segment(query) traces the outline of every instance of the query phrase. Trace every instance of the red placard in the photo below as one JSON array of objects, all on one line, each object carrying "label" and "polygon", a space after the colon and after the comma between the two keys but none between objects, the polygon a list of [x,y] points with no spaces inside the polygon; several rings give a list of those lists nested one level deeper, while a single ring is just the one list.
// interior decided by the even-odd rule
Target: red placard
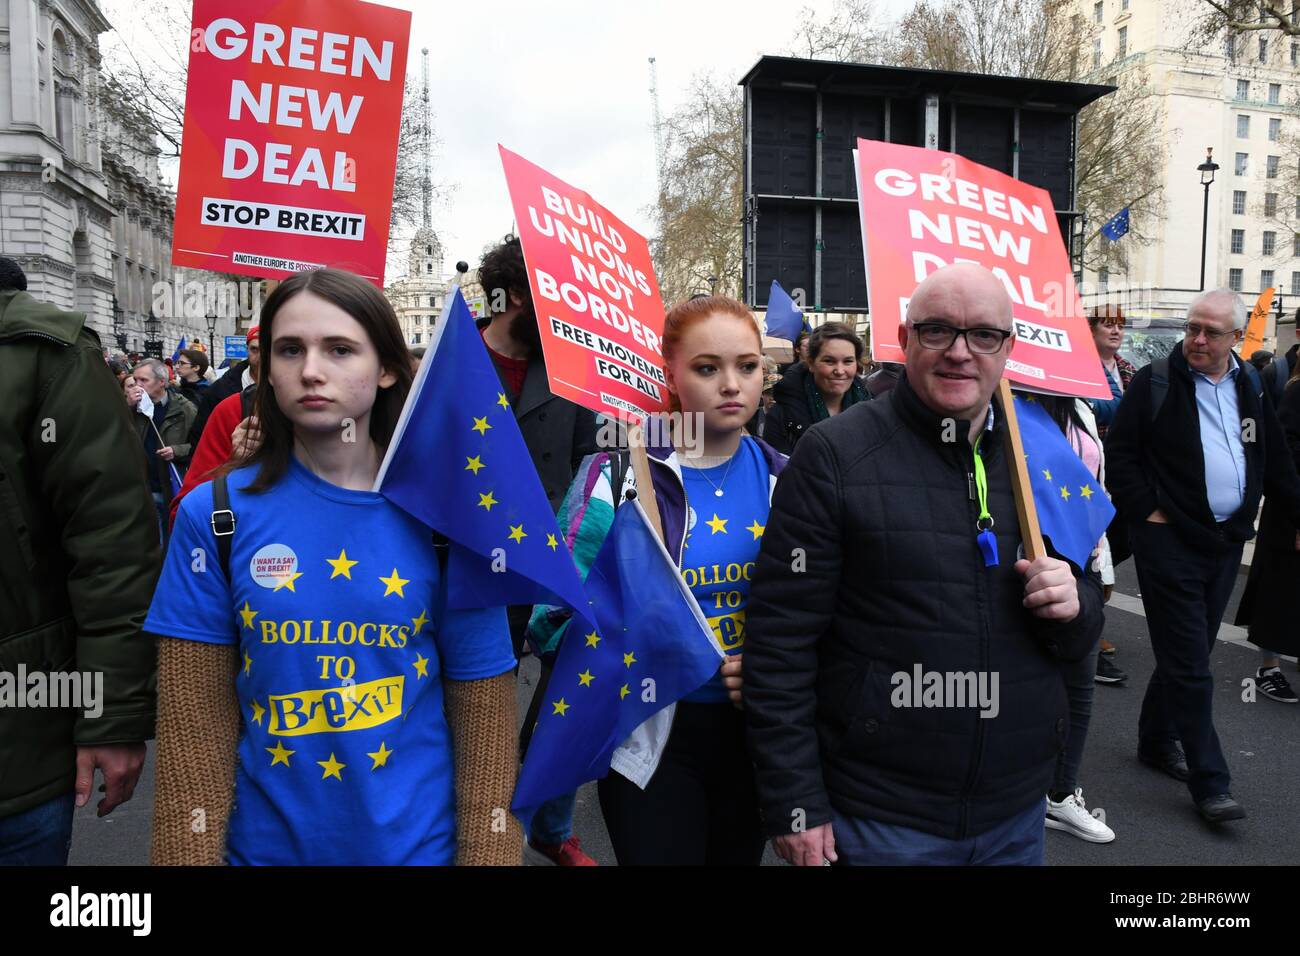
[{"label": "red placard", "polygon": [[173,244],[173,264],[277,279],[321,265],[345,268],[383,286],[411,12],[352,0],[281,0],[195,0]]},{"label": "red placard", "polygon": [[[644,414],[668,409],[661,344],[665,313],[646,240],[591,197],[502,146],[500,152],[526,263],[552,392],[598,412],[638,421]],[[493,290],[484,290],[490,302]]]},{"label": "red placard", "polygon": [[1078,294],[1048,192],[951,153],[859,139],[855,157],[870,302],[872,355],[877,361],[905,362],[904,354],[898,343],[898,327],[905,318],[907,301],[919,282],[941,266],[958,261],[982,264],[1002,280],[1013,303],[1013,325],[1018,336],[1004,374],[1018,387],[1034,391],[1107,399],[1111,396]]}]

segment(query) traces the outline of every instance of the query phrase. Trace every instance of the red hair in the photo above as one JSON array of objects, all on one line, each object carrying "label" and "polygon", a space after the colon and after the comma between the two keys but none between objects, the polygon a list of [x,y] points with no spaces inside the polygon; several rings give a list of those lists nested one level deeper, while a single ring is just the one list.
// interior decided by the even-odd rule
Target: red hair
[{"label": "red hair", "polygon": [[[695,297],[678,303],[666,314],[661,340],[663,356],[666,364],[670,361],[686,331],[698,323],[719,316],[728,316],[745,320],[753,330],[757,343],[757,351],[762,352],[762,336],[753,314],[747,306],[732,297],[720,295]],[[670,392],[670,406],[672,411],[681,412],[677,395]]]}]

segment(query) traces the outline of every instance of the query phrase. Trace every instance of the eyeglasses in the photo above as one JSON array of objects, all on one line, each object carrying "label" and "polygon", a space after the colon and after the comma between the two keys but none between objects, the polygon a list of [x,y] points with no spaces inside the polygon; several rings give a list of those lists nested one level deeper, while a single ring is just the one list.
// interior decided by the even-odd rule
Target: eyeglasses
[{"label": "eyeglasses", "polygon": [[1183,327],[1185,334],[1189,336],[1194,340],[1204,334],[1209,342],[1217,341],[1226,336],[1232,335],[1239,330],[1233,329],[1224,331],[1208,328],[1200,323],[1190,322],[1184,322]]},{"label": "eyeglasses", "polygon": [[965,328],[958,328],[942,323],[917,323],[911,327],[922,347],[934,350],[945,350],[951,347],[959,335],[965,338],[968,349],[973,353],[990,354],[998,352],[1004,343],[1013,333],[1009,330],[985,327]]},{"label": "eyeglasses", "polygon": [[1094,325],[1099,324],[1108,327],[1114,327],[1122,329],[1126,327],[1126,320],[1118,317],[1104,317],[1092,320]]}]

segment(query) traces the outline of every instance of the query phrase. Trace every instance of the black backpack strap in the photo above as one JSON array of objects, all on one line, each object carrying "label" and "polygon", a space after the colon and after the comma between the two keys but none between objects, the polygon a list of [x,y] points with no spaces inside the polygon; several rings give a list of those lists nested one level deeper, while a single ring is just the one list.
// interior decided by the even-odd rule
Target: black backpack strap
[{"label": "black backpack strap", "polygon": [[220,565],[229,582],[230,576],[231,541],[236,525],[235,513],[231,510],[226,473],[220,473],[212,479],[213,508],[210,518],[210,523],[215,537]]},{"label": "black backpack strap", "polygon": [[614,508],[617,509],[623,498],[623,488],[628,470],[631,464],[631,458],[630,453],[620,448],[608,453],[610,458],[612,482],[612,496]]},{"label": "black backpack strap", "polygon": [[1285,385],[1291,374],[1289,364],[1285,353],[1276,356],[1269,367],[1271,375],[1271,381],[1269,385],[1275,408],[1280,407],[1285,393]]},{"label": "black backpack strap", "polygon": [[1167,356],[1154,359],[1151,364],[1151,422],[1155,421],[1167,396],[1169,387],[1169,361]]}]

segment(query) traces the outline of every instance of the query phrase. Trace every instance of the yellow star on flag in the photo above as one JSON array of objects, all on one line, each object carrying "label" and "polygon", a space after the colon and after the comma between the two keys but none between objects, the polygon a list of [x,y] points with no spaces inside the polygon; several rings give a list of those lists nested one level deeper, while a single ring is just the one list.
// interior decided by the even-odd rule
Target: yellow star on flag
[{"label": "yellow star on flag", "polygon": [[754,519],[753,523],[745,529],[749,531],[753,534],[754,540],[758,540],[763,534],[765,530],[765,526],[758,523],[756,519]]},{"label": "yellow star on flag", "polygon": [[420,616],[412,619],[414,629],[413,634],[419,634],[423,627],[428,623],[429,619],[426,615],[427,609],[422,609]]},{"label": "yellow star on flag", "polygon": [[487,422],[486,417],[479,418],[475,417],[472,429],[480,433],[480,435],[485,434],[486,431],[492,427]]},{"label": "yellow star on flag", "polygon": [[480,499],[479,506],[484,507],[489,513],[492,506],[499,503],[494,498],[492,492],[487,492],[489,493],[479,495]]},{"label": "yellow star on flag", "polygon": [[243,620],[243,626],[247,629],[253,629],[253,621],[259,612],[251,610],[249,603],[246,600],[243,607],[239,613]]},{"label": "yellow star on flag", "polygon": [[427,669],[428,659],[417,653],[417,657],[413,664],[417,672],[417,680],[428,676]]},{"label": "yellow star on flag", "polygon": [[289,757],[297,751],[285,749],[281,741],[277,741],[275,748],[264,748],[268,753],[272,754],[273,758],[271,766],[281,763],[287,767],[290,766]]},{"label": "yellow star on flag", "polygon": [[477,476],[478,471],[485,467],[484,463],[481,460],[481,456],[475,456],[471,457],[467,457],[467,464],[465,470],[470,470]]},{"label": "yellow star on flag", "polygon": [[1068,500],[1071,495],[1066,486],[1061,486],[1060,490],[1060,494],[1063,499]]},{"label": "yellow star on flag", "polygon": [[515,526],[511,526],[511,533],[507,536],[517,543],[521,543],[523,538],[528,535],[522,530],[522,524]]},{"label": "yellow star on flag", "polygon": [[713,518],[705,523],[711,528],[711,534],[726,533],[726,529],[727,519],[721,519],[714,513]]},{"label": "yellow star on flag", "polygon": [[636,659],[633,652],[628,652],[623,655],[623,659],[626,666],[630,668],[632,664],[636,662]]},{"label": "yellow star on flag", "polygon": [[251,666],[252,660],[246,652],[244,655],[244,663],[243,670],[246,676],[251,673]]},{"label": "yellow star on flag", "polygon": [[506,394],[499,392],[497,404],[504,409],[508,409],[509,405]]},{"label": "yellow star on flag", "polygon": [[1086,499],[1090,499],[1094,492],[1090,487],[1090,485],[1085,485],[1080,488],[1080,495]]},{"label": "yellow star on flag", "polygon": [[591,686],[594,677],[588,669],[578,675],[580,682],[580,686]]},{"label": "yellow star on flag", "polygon": [[591,634],[586,635],[586,646],[596,648],[601,639],[594,630]]},{"label": "yellow star on flag", "polygon": [[553,534],[547,533],[547,546],[554,550],[558,547],[558,542]]},{"label": "yellow star on flag", "polygon": [[630,694],[630,690],[628,684],[623,684],[620,690],[620,700],[623,699]]},{"label": "yellow star on flag", "polygon": [[572,706],[565,702],[563,698],[558,701],[553,703],[553,715],[566,716],[566,712]]},{"label": "yellow star on flag", "polygon": [[339,557],[335,559],[326,559],[333,569],[330,580],[340,575],[351,580],[350,571],[352,567],[359,563],[359,562],[347,558],[345,549],[341,549]]},{"label": "yellow star on flag", "polygon": [[366,753],[374,762],[372,766],[372,771],[382,766],[386,766],[387,760],[393,751],[387,749],[385,743],[381,741],[381,746],[377,752]]},{"label": "yellow star on flag", "polygon": [[337,761],[332,751],[327,761],[315,761],[324,769],[322,780],[332,776],[341,781],[341,770],[347,765]]},{"label": "yellow star on flag", "polygon": [[1050,471],[1045,469],[1043,472],[1043,474],[1046,480],[1051,481],[1053,480]]},{"label": "yellow star on flag", "polygon": [[297,593],[293,583],[302,576],[302,572],[294,572],[288,577],[277,583],[273,591],[278,591],[283,588],[286,588],[292,592]]},{"label": "yellow star on flag", "polygon": [[260,726],[262,722],[265,713],[265,709],[256,700],[252,700],[252,720]]},{"label": "yellow star on flag", "polygon": [[394,568],[389,578],[381,577],[378,579],[387,586],[383,597],[396,593],[399,597],[404,598],[403,586],[407,583],[409,583],[409,579],[401,579],[398,575],[396,568]]}]

